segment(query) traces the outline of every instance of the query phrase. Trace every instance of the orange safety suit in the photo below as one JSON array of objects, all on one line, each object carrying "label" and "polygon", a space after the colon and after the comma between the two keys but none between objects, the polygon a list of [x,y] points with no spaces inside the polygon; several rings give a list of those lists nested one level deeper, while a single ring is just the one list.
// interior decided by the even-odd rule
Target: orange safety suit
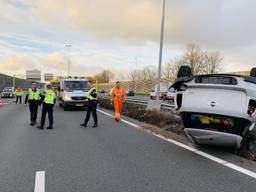
[{"label": "orange safety suit", "polygon": [[121,118],[122,104],[126,99],[126,94],[124,89],[120,87],[117,87],[113,88],[111,92],[111,97],[112,95],[111,101],[114,102],[115,116],[115,118],[118,122]]}]

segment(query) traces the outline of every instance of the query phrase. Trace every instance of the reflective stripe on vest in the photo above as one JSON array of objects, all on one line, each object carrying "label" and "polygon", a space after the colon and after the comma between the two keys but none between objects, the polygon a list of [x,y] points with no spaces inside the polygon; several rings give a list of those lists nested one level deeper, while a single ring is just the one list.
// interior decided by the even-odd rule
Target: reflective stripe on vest
[{"label": "reflective stripe on vest", "polygon": [[54,104],[54,99],[55,101],[56,96],[55,92],[51,90],[46,90],[45,92],[45,96],[44,103],[49,104]]},{"label": "reflective stripe on vest", "polygon": [[28,100],[39,100],[39,91],[38,90],[34,91],[36,92],[32,91],[31,87],[28,92],[29,93]]},{"label": "reflective stripe on vest", "polygon": [[94,88],[91,88],[87,94],[87,98],[90,100],[97,100],[97,97],[93,97],[92,93],[97,90],[95,89],[97,88],[92,87]]}]

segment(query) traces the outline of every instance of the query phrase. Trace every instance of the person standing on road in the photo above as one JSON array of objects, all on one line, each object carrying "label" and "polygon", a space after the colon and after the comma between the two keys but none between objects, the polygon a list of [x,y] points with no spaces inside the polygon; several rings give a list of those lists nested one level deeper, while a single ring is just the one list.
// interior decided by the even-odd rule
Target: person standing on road
[{"label": "person standing on road", "polygon": [[23,90],[19,87],[17,87],[14,93],[16,96],[16,105],[18,102],[18,100],[21,105],[22,102]]},{"label": "person standing on road", "polygon": [[47,113],[48,113],[49,125],[47,128],[48,129],[53,129],[53,112],[54,106],[56,102],[56,95],[54,91],[53,92],[52,87],[49,83],[46,87],[46,89],[42,95],[41,96],[41,100],[40,104],[43,103],[42,111],[41,122],[40,126],[37,126],[37,128],[42,129],[44,129],[45,121]]},{"label": "person standing on road", "polygon": [[121,86],[120,80],[116,82],[116,87],[113,88],[111,92],[111,103],[112,105],[114,101],[115,118],[116,121],[120,121],[121,117],[122,107],[123,102],[125,102],[126,98],[126,94],[124,89]]},{"label": "person standing on road", "polygon": [[36,124],[37,117],[38,105],[39,105],[40,93],[38,89],[37,88],[37,84],[34,82],[31,83],[31,88],[29,88],[29,89],[26,96],[25,100],[25,104],[29,103],[30,117],[31,123],[30,125],[32,126]]},{"label": "person standing on road", "polygon": [[91,112],[94,120],[94,126],[93,124],[92,128],[97,128],[98,124],[97,113],[97,107],[98,101],[97,96],[97,92],[95,87],[92,87],[89,91],[87,95],[87,101],[88,99],[87,104],[88,102],[87,111],[86,117],[84,123],[80,124],[80,126],[87,127],[87,123],[89,122]]}]

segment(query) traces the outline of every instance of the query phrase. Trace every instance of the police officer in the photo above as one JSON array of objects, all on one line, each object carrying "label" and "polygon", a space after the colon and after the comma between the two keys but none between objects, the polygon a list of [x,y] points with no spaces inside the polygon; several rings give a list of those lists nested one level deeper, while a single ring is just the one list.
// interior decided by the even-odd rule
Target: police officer
[{"label": "police officer", "polygon": [[34,82],[31,83],[31,88],[29,88],[29,89],[26,96],[25,100],[25,104],[29,103],[30,117],[31,123],[30,125],[32,126],[36,124],[37,116],[38,107],[40,98],[40,93],[38,89],[37,88],[37,84]]},{"label": "police officer", "polygon": [[92,113],[94,121],[94,126],[93,124],[92,128],[97,128],[98,125],[97,112],[96,110],[98,102],[96,88],[94,87],[92,87],[89,91],[87,95],[87,101],[88,99],[87,103],[88,107],[87,105],[87,112],[86,117],[84,123],[80,124],[80,126],[85,127],[87,127],[87,124],[89,121],[91,113]]},{"label": "police officer", "polygon": [[46,86],[46,90],[44,92],[42,96],[41,94],[41,103],[43,103],[42,111],[41,122],[40,126],[37,126],[37,128],[42,129],[44,129],[45,119],[48,112],[49,123],[49,127],[48,125],[47,129],[53,129],[53,110],[56,100],[56,95],[54,91],[53,92],[52,87],[50,84]]},{"label": "police officer", "polygon": [[16,96],[16,105],[18,102],[18,100],[21,105],[22,102],[23,90],[19,87],[17,87],[14,93]]}]

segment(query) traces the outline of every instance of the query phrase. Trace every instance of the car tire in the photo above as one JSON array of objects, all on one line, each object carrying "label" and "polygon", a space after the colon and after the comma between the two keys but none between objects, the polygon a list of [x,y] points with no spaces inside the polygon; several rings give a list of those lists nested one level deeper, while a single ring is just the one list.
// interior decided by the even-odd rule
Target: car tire
[{"label": "car tire", "polygon": [[68,109],[68,107],[64,105],[63,108],[64,111],[67,111]]},{"label": "car tire", "polygon": [[254,68],[256,67],[252,68],[250,72],[250,76],[255,77],[256,77],[256,68]]},{"label": "car tire", "polygon": [[181,66],[179,69],[177,76],[177,78],[187,77],[191,77],[192,75],[192,71],[190,66],[184,65],[185,66]]}]

